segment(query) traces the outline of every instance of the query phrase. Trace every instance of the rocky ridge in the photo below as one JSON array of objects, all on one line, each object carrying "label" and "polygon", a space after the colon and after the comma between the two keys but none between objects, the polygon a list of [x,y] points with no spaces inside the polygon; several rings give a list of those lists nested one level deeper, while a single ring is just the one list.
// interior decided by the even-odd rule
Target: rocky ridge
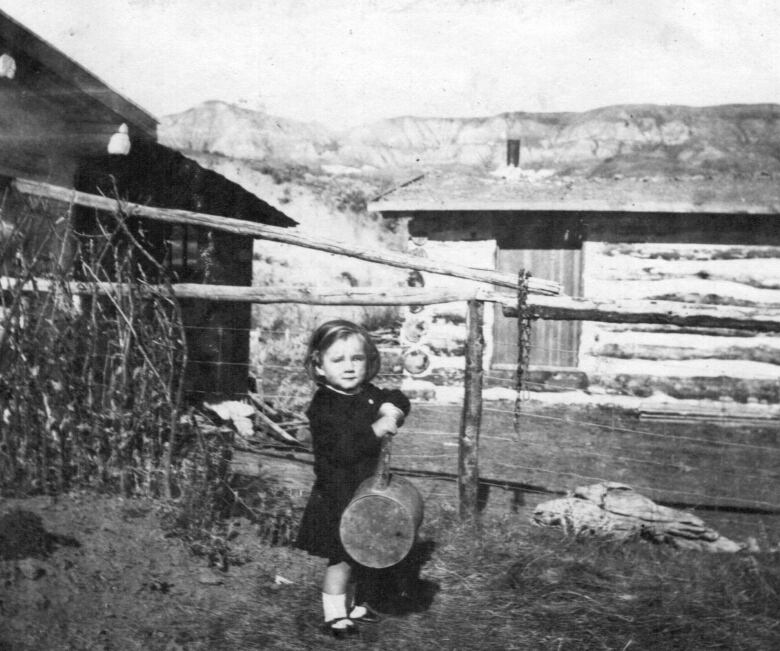
[{"label": "rocky ridge", "polygon": [[178,150],[220,154],[234,158],[292,163],[313,166],[337,166],[352,171],[461,166],[490,171],[506,163],[506,139],[521,140],[520,164],[525,167],[555,169],[558,173],[602,176],[726,172],[745,174],[780,172],[780,105],[768,104],[699,107],[647,105],[610,106],[579,113],[544,113],[510,112],[483,118],[435,118],[406,116],[382,120],[337,132],[315,123],[298,122],[212,100],[182,113],[165,116],[159,128],[160,141]]}]

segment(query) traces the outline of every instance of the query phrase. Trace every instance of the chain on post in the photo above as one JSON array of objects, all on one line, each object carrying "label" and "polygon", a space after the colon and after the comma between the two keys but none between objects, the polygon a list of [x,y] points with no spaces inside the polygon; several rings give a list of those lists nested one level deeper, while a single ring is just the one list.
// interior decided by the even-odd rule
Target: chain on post
[{"label": "chain on post", "polygon": [[532,275],[522,268],[518,273],[518,289],[517,312],[518,333],[517,344],[518,352],[517,356],[516,379],[515,387],[516,391],[516,396],[514,414],[514,432],[519,433],[519,418],[523,400],[527,400],[527,386],[526,377],[529,366],[530,357],[531,324],[532,318],[527,306],[528,290],[528,279]]}]

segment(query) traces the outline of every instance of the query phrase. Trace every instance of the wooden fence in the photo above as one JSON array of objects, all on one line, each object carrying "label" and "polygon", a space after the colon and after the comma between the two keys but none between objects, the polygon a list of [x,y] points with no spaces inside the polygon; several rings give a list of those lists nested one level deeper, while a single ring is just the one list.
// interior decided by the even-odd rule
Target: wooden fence
[{"label": "wooden fence", "polygon": [[[525,288],[514,275],[433,261],[399,253],[351,247],[338,242],[316,239],[301,233],[240,220],[179,210],[157,208],[118,201],[37,182],[16,180],[13,185],[18,192],[108,211],[119,211],[125,215],[191,225],[290,244],[412,270],[461,278],[471,282],[455,289],[417,288],[375,288],[280,287],[268,288],[189,284],[177,284],[149,289],[173,293],[177,298],[258,303],[292,303],[326,305],[421,305],[460,301],[468,301],[468,337],[466,350],[465,387],[459,436],[458,491],[461,516],[478,518],[479,443],[482,414],[483,364],[483,318],[485,302],[502,304],[506,316],[560,320],[583,320],[619,323],[643,323],[695,327],[731,328],[767,332],[780,332],[780,311],[716,305],[687,305],[670,301],[594,301],[559,295],[560,287],[554,282],[530,277]],[[70,289],[74,294],[123,290],[121,285],[71,282]],[[28,292],[51,291],[52,285],[45,278],[26,281],[21,289]],[[19,283],[13,278],[0,278],[0,289],[11,289]],[[528,291],[519,314],[517,293],[509,293],[507,289]]]}]

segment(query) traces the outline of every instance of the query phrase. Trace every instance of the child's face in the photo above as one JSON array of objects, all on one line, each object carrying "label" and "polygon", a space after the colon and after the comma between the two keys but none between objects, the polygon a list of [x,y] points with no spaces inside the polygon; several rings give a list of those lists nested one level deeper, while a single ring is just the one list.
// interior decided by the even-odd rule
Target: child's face
[{"label": "child's face", "polygon": [[322,354],[322,362],[317,368],[318,373],[322,376],[327,384],[339,390],[349,393],[358,391],[365,380],[367,369],[367,360],[362,339],[356,335],[351,335],[346,338],[337,340],[326,350]]}]

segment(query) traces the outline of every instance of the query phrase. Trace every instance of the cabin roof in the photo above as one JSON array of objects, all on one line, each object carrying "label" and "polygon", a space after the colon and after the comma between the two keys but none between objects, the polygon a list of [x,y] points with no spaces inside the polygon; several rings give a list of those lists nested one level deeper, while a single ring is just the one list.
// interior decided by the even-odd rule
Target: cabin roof
[{"label": "cabin roof", "polygon": [[463,171],[434,170],[398,186],[368,204],[369,211],[382,213],[386,216],[402,216],[391,213],[477,211],[540,211],[677,213],[780,214],[780,175],[773,173],[759,173],[751,175],[699,174],[686,176],[600,177],[569,176],[518,168],[504,168],[492,174]]},{"label": "cabin roof", "polygon": [[75,182],[76,189],[90,193],[112,196],[116,187],[124,200],[162,208],[179,209],[235,218],[280,227],[295,227],[298,222],[236,183],[175,150],[153,141],[139,141],[133,145],[128,155],[114,156],[107,154],[85,160],[79,169]]},{"label": "cabin roof", "polygon": [[[122,120],[148,136],[156,138],[157,119],[130,100],[120,94],[88,70],[5,13],[0,10],[0,43],[14,57],[26,57],[49,73],[46,77],[50,85],[61,85],[65,87],[57,95],[57,102],[67,107],[71,105],[75,114],[83,117],[84,97],[89,98],[93,102],[120,116]],[[54,93],[59,89],[53,88]]]},{"label": "cabin roof", "polygon": [[[0,155],[0,173],[14,176],[47,177],[48,165],[45,154],[52,150],[67,152],[78,161],[76,185],[86,192],[104,191],[111,193],[116,183],[136,201],[156,200],[158,206],[209,212],[282,227],[296,226],[297,222],[238,184],[175,151],[157,143],[157,120],[149,113],[111,88],[92,73],[0,10],[0,54],[9,53],[17,62],[17,73],[12,80],[0,79],[0,91],[12,89],[13,101],[25,115],[35,114],[36,118],[25,126],[14,124],[16,132],[4,134],[6,140],[18,139]],[[129,125],[132,143],[129,154],[124,156],[106,155],[106,145],[111,134],[123,122]],[[46,119],[55,114],[58,125],[48,124]]]}]

